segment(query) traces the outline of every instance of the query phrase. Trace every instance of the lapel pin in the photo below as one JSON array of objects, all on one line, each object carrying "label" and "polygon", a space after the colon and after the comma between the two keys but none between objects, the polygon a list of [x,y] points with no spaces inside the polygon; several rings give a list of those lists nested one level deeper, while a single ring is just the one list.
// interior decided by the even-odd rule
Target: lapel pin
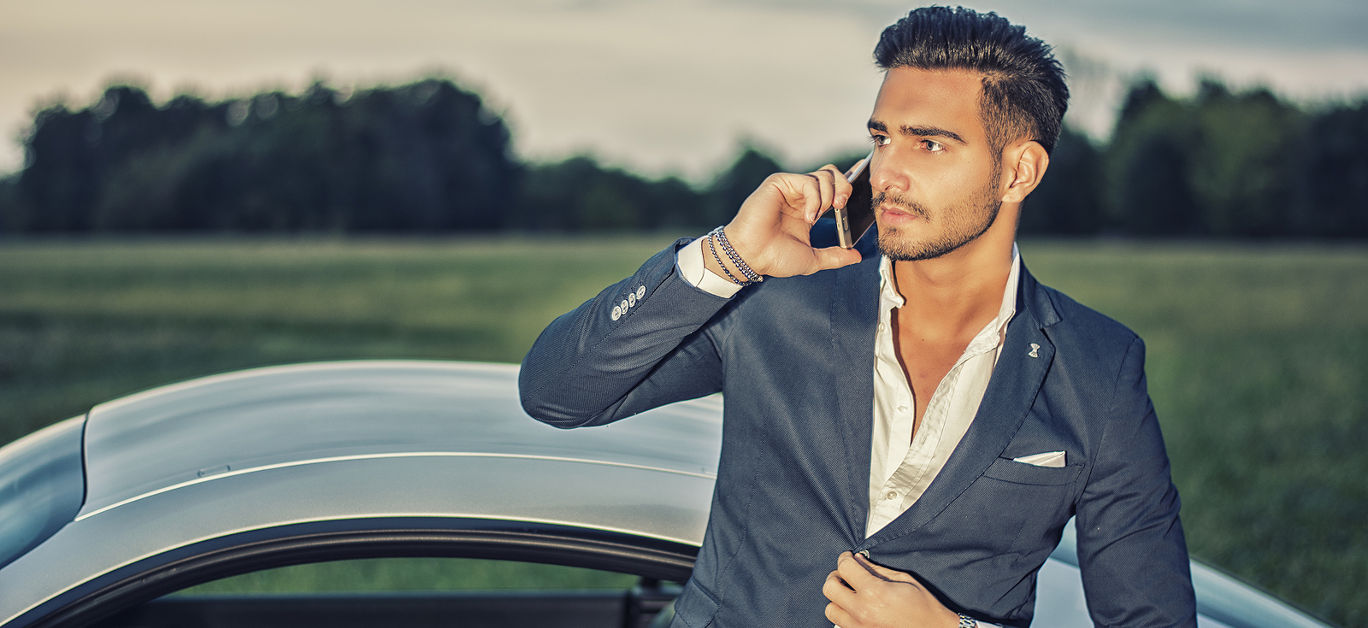
[{"label": "lapel pin", "polygon": [[1038,350],[1040,347],[1040,345],[1036,343],[1030,343],[1031,350],[1027,355],[1032,358],[1039,358]]}]

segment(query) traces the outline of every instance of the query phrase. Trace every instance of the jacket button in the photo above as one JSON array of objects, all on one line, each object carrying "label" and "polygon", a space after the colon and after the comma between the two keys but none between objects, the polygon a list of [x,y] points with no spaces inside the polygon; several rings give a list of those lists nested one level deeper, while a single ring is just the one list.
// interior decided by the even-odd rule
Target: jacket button
[{"label": "jacket button", "polygon": [[646,290],[644,285],[640,285],[637,289],[635,293],[638,300],[644,298]]},{"label": "jacket button", "polygon": [[620,306],[615,306],[612,311],[611,316],[612,320],[615,321],[619,320],[622,314],[622,310]]}]

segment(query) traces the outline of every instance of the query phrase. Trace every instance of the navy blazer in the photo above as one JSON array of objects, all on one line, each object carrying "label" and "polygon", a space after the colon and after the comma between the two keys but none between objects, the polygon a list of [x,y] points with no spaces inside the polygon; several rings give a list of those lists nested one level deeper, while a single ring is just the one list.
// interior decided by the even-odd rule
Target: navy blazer
[{"label": "navy blazer", "polygon": [[[1016,310],[980,409],[960,443],[919,501],[877,533],[865,539],[872,424],[874,339],[879,295],[878,254],[852,266],[803,277],[768,279],[726,300],[698,290],[677,276],[674,254],[684,239],[649,259],[636,273],[550,324],[525,358],[520,375],[520,392],[527,413],[558,428],[604,424],[663,404],[722,391],[724,396],[723,442],[708,526],[692,577],[676,602],[676,626],[828,626],[821,586],[842,550],[866,550],[874,561],[916,576],[954,610],[1003,625],[1026,626],[1032,619],[1037,572],[1058,542],[1068,518],[1076,516],[1080,565],[1090,612],[1098,626],[1195,626],[1195,606],[1176,493],[1143,372],[1144,344],[1129,329],[1036,282],[1023,266]],[[1067,466],[1049,469],[1013,461],[1019,456],[1065,450]]]}]

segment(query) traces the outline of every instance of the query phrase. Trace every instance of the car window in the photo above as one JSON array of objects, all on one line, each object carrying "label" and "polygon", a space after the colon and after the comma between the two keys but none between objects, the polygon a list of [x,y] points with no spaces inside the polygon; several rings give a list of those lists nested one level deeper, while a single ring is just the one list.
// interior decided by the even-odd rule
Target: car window
[{"label": "car window", "polygon": [[109,628],[135,625],[141,628],[169,628],[189,625],[248,626],[255,628],[281,628],[311,625],[344,628],[355,626],[417,627],[461,625],[465,628],[571,627],[646,628],[669,618],[659,616],[681,589],[677,583],[663,583],[629,574],[547,564],[459,558],[370,558],[332,561],[264,569],[195,585],[107,616],[84,628]]},{"label": "car window", "polygon": [[394,592],[533,590],[572,590],[627,589],[637,583],[637,576],[576,567],[507,561],[460,558],[423,557],[359,559],[306,564],[267,569],[225,578],[184,589],[172,595],[211,595]]}]

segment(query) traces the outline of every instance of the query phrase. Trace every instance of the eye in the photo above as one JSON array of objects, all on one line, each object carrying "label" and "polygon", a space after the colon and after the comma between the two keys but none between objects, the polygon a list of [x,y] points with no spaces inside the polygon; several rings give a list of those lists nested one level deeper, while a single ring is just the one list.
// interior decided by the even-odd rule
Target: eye
[{"label": "eye", "polygon": [[874,134],[872,133],[869,138],[869,141],[876,146],[884,146],[890,144],[890,138],[884,135]]},{"label": "eye", "polygon": [[921,140],[920,144],[926,151],[935,153],[944,151],[944,145],[933,140]]}]

